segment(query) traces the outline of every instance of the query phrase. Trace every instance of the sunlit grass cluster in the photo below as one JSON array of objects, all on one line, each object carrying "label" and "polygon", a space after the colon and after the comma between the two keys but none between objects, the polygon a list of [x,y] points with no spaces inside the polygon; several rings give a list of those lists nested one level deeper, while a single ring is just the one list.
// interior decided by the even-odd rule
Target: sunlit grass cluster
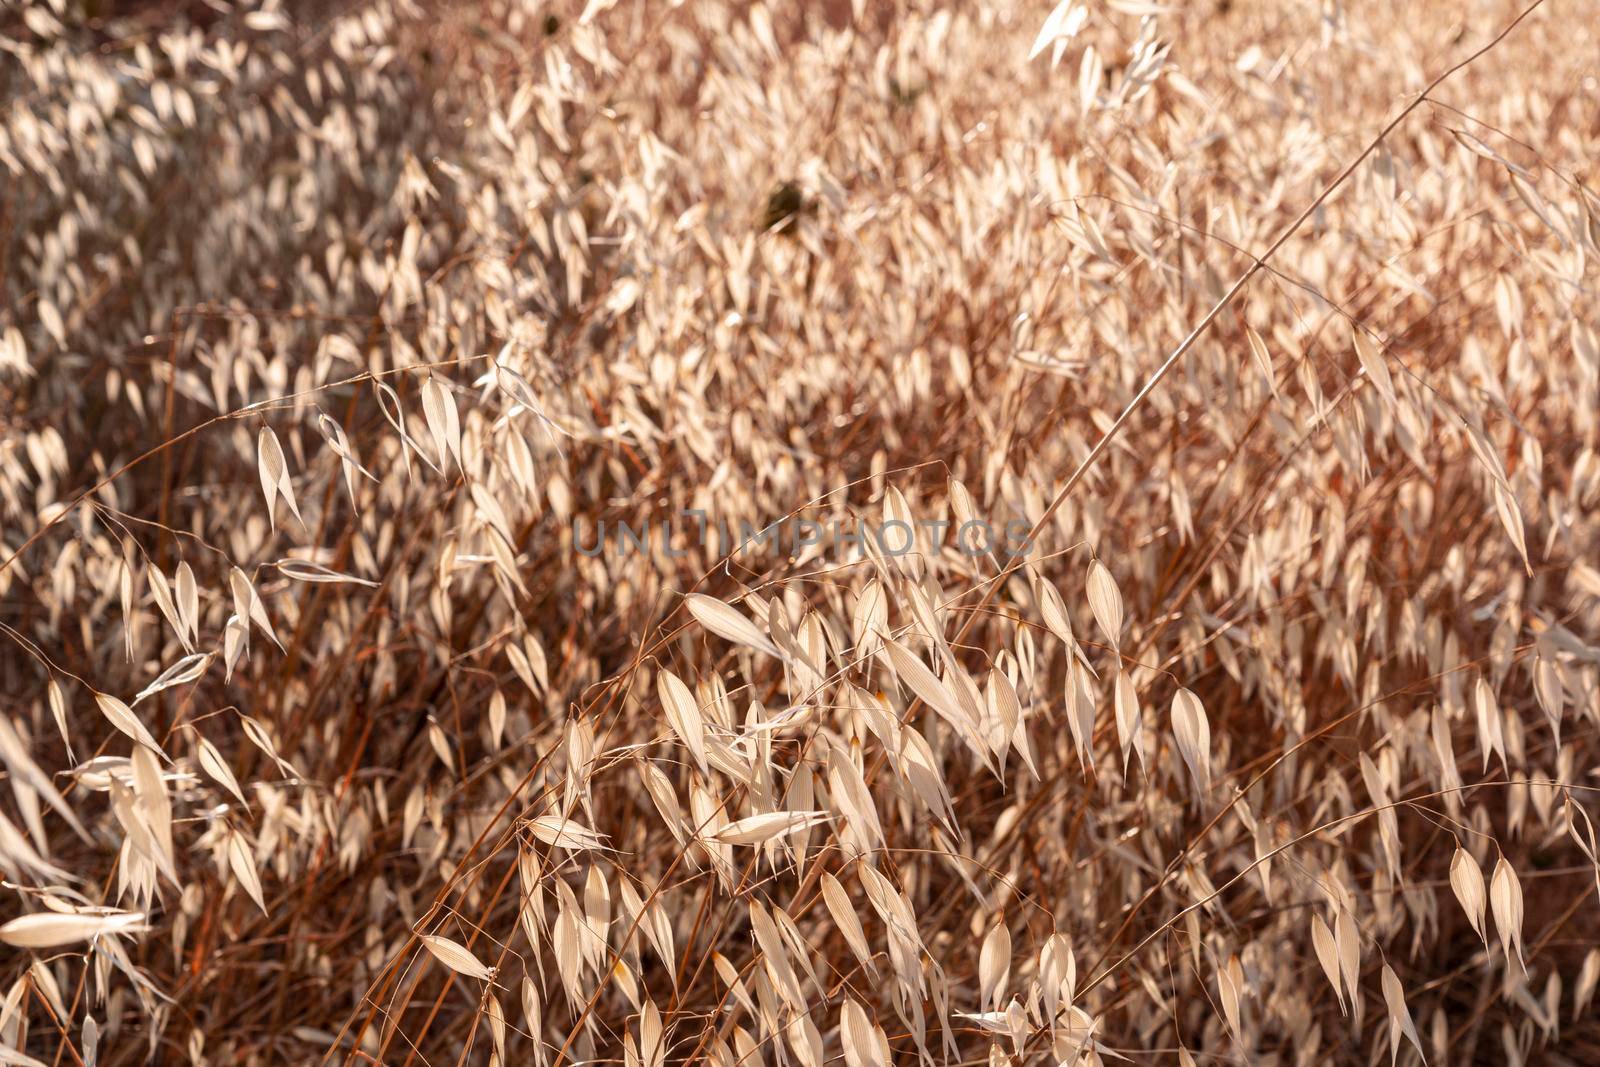
[{"label": "sunlit grass cluster", "polygon": [[1600,139],[1596,2],[1442,4],[999,0],[306,2],[18,0],[0,9],[0,791],[0,1064],[777,1064],[1585,1064],[1599,1061],[1600,723],[1600,197],[1590,186]]}]

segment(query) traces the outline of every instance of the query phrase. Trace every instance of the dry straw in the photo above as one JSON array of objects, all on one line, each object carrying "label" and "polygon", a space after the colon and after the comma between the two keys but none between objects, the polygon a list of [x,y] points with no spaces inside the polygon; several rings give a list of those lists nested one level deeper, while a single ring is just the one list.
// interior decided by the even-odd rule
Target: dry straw
[{"label": "dry straw", "polygon": [[[669,1064],[1595,1063],[1600,699],[1600,345],[1593,322],[1600,200],[1586,182],[1597,139],[1596,12],[1569,0],[1393,11],[1380,3],[750,3],[148,3],[24,0],[0,11],[0,644],[0,945],[0,1064]],[[742,537],[789,528],[916,531],[913,540]],[[613,552],[583,550],[605,531],[663,531]]]}]

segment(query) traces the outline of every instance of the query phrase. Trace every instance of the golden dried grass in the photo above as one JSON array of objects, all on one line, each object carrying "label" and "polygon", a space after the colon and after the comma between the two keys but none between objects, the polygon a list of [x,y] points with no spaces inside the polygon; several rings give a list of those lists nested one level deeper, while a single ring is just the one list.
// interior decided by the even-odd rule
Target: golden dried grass
[{"label": "golden dried grass", "polygon": [[6,801],[0,803],[0,1061],[26,1063],[942,1063],[1255,1062],[1588,1063],[1596,1057],[1600,637],[1595,278],[1600,202],[1585,181],[1597,145],[1594,3],[1445,6],[1084,3],[560,4],[153,5],[106,15],[91,0],[27,0],[0,13],[0,232],[0,625]]}]

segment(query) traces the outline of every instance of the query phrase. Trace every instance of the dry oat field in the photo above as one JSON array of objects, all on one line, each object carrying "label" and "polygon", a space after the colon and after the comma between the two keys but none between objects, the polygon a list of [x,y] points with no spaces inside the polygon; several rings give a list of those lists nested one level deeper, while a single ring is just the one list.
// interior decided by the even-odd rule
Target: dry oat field
[{"label": "dry oat field", "polygon": [[0,31],[0,1065],[754,1066],[1577,1065],[1600,1063],[1600,270],[1600,3],[1595,0],[827,0],[3,0]]}]

